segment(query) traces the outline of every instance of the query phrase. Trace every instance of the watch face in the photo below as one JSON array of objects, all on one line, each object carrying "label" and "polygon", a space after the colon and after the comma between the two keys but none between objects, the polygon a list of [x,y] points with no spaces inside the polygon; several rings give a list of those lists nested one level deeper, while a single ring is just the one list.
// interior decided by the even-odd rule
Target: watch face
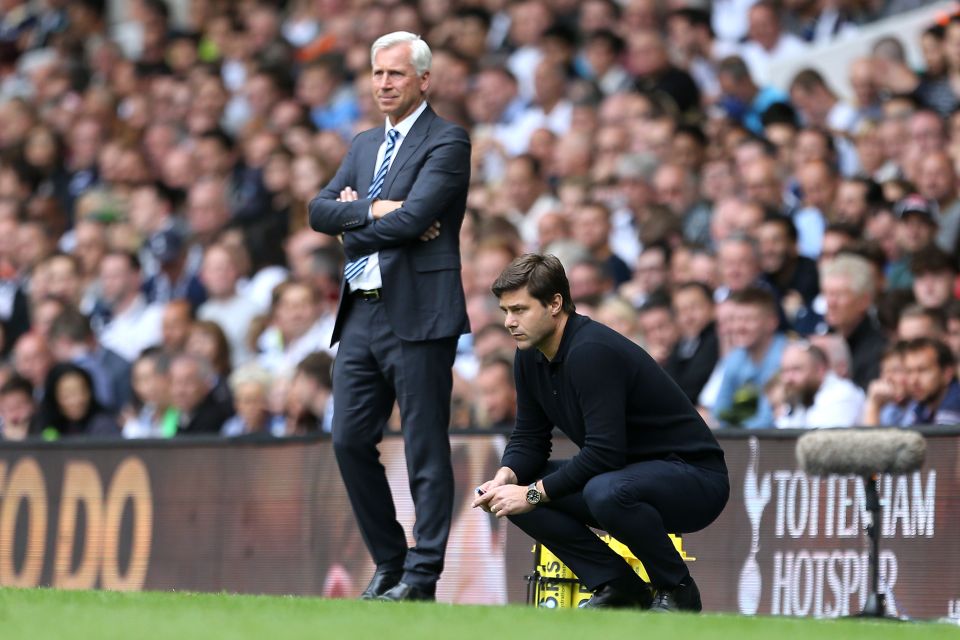
[{"label": "watch face", "polygon": [[526,495],[526,499],[528,503],[533,504],[538,504],[541,499],[541,495],[539,491],[535,489],[529,489]]}]

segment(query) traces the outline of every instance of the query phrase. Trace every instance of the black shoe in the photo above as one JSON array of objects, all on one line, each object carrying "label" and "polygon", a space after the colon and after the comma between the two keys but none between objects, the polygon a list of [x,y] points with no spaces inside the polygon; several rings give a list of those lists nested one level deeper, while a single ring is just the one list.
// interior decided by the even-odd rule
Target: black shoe
[{"label": "black shoe", "polygon": [[381,569],[377,568],[367,587],[360,596],[360,600],[372,600],[376,599],[394,587],[400,582],[403,573],[402,569],[391,570]]},{"label": "black shoe", "polygon": [[629,593],[615,588],[608,584],[598,589],[591,598],[580,606],[580,608],[637,608],[646,609],[650,607],[653,600],[653,593],[648,589],[643,589],[638,593]]},{"label": "black shoe", "polygon": [[650,607],[651,612],[674,612],[678,611],[697,612],[702,611],[702,604],[699,590],[692,577],[688,577],[677,587],[671,590],[658,590]]},{"label": "black shoe", "polygon": [[393,587],[378,597],[377,600],[384,601],[400,602],[407,601],[436,601],[435,588],[428,589],[409,584],[401,581]]}]

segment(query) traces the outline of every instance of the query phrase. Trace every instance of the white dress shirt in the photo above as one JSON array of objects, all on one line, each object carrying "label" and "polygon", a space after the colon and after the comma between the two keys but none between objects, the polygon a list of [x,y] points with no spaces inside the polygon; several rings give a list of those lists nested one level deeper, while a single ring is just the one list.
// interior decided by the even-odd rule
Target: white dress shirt
[{"label": "white dress shirt", "polygon": [[[373,170],[374,178],[379,169],[384,157],[387,145],[386,132],[393,128],[399,132],[390,161],[390,167],[398,156],[401,146],[417,120],[427,108],[427,102],[423,100],[416,111],[395,126],[391,124],[389,117],[386,118],[384,141],[381,143]],[[379,266],[379,255],[377,251],[369,255],[364,270],[348,284],[350,291],[378,289],[382,287],[382,279]],[[367,194],[361,194],[364,198]]]}]

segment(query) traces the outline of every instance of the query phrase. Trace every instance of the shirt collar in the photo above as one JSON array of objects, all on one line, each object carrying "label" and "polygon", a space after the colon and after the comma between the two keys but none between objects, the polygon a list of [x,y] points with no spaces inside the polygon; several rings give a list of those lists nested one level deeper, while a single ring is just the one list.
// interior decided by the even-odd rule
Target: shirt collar
[{"label": "shirt collar", "polygon": [[385,133],[391,129],[397,130],[401,140],[407,136],[417,120],[427,107],[427,100],[422,100],[419,106],[411,115],[404,119],[397,126],[392,126],[389,117],[385,117]]},{"label": "shirt collar", "polygon": [[556,354],[552,360],[548,360],[542,352],[537,349],[537,356],[538,362],[550,365],[562,362],[566,354],[569,350],[574,334],[582,327],[591,321],[589,317],[583,316],[575,312],[571,312],[567,320],[562,338]]}]

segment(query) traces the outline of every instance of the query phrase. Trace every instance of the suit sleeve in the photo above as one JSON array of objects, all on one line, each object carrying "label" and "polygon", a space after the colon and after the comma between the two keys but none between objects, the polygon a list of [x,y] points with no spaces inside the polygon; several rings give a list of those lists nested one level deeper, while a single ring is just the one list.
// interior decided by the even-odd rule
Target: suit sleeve
[{"label": "suit sleeve", "polygon": [[525,378],[519,352],[515,357],[514,371],[517,394],[517,411],[516,424],[502,457],[501,465],[508,467],[514,471],[520,484],[527,484],[537,479],[536,474],[541,471],[548,459],[551,451],[551,436],[552,426]]},{"label": "suit sleeve", "polygon": [[466,132],[461,127],[449,127],[437,134],[439,138],[435,144],[428,140],[426,144],[432,144],[402,207],[362,228],[356,228],[344,236],[344,248],[348,258],[369,254],[378,251],[419,241],[420,237],[435,220],[443,221],[448,214],[455,214],[454,204],[463,197],[469,185],[471,145]]},{"label": "suit sleeve", "polygon": [[308,208],[310,227],[316,231],[332,235],[336,235],[368,225],[368,213],[371,202],[370,198],[363,198],[353,202],[337,202],[341,191],[347,187],[355,188],[357,183],[355,167],[356,153],[359,137],[353,139],[353,141],[334,178],[310,202]]},{"label": "suit sleeve", "polygon": [[542,479],[547,497],[552,500],[581,491],[589,480],[600,474],[623,468],[626,464],[627,439],[626,432],[627,381],[622,374],[626,369],[621,358],[613,348],[604,344],[590,343],[569,351],[567,365],[583,416],[585,429],[584,443],[579,452],[565,465]]}]

